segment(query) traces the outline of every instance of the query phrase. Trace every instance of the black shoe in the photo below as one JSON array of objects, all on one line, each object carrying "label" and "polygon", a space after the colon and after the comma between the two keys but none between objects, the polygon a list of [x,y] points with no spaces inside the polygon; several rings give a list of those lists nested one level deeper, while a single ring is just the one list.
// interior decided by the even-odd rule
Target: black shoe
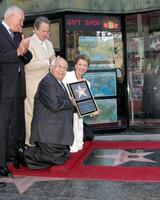
[{"label": "black shoe", "polygon": [[20,161],[16,159],[15,159],[13,163],[14,167],[17,169],[21,168],[20,167]]},{"label": "black shoe", "polygon": [[5,187],[7,184],[4,182],[0,182],[0,188]]},{"label": "black shoe", "polygon": [[12,172],[7,168],[9,167],[0,167],[0,176],[10,177],[14,177],[13,176]]},{"label": "black shoe", "polygon": [[15,160],[13,163],[14,167],[17,169],[19,169],[21,165],[25,167],[27,166],[27,164],[25,160],[21,161],[23,160]]},{"label": "black shoe", "polygon": [[26,162],[24,158],[24,153],[25,149],[24,148],[20,148],[17,153],[17,155],[15,161],[13,163],[14,167],[17,169],[21,168],[20,167],[20,165],[25,166],[27,166]]}]

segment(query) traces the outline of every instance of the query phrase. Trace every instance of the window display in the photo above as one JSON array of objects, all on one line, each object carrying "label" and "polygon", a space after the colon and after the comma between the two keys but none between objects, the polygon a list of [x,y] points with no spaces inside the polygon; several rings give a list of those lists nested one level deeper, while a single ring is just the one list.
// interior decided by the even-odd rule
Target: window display
[{"label": "window display", "polygon": [[[117,126],[117,122],[120,117],[121,116],[117,116],[117,110],[119,110],[117,100],[119,92],[117,94],[117,88],[119,88],[117,85],[117,72],[116,68],[122,69],[124,72],[123,57],[123,49],[122,40],[121,25],[121,21],[120,17],[115,16],[95,15],[78,15],[70,14],[65,16],[66,32],[66,54],[70,69],[72,69],[74,65],[74,60],[77,54],[86,54],[90,59],[90,65],[88,70],[84,77],[84,78],[90,82],[90,88],[95,99],[98,107],[102,112],[100,115],[94,118],[89,117],[85,117],[84,121],[92,125],[101,124],[101,128],[103,129],[103,124],[115,123],[114,127]],[[123,101],[123,106],[127,105]],[[123,116],[124,118],[127,116]]]}]

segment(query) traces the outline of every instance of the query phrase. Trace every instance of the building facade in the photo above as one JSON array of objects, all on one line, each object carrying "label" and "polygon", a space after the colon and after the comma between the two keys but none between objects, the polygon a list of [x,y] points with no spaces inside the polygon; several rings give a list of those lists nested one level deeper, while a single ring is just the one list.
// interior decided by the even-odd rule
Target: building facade
[{"label": "building facade", "polygon": [[48,0],[44,1],[34,0],[13,0],[15,1],[0,0],[0,17],[2,18],[4,10],[10,5],[14,4],[19,6],[25,10],[26,16],[24,32],[25,36],[30,36],[32,33],[32,28],[35,17],[42,15],[47,16],[51,22],[51,38],[57,55],[61,55],[67,59],[69,63],[70,69],[73,69],[75,56],[80,53],[85,53],[91,58],[91,64],[89,70],[85,76],[91,83],[91,90],[95,98],[97,105],[101,111],[101,115],[95,118],[85,117],[84,120],[95,130],[103,131],[116,129],[128,129],[129,127],[146,128],[160,128],[160,111],[159,64],[158,56],[160,49],[160,30],[159,26],[160,20],[160,2],[157,0],[134,0],[130,2],[123,0],[87,0],[83,1],[77,0]]}]

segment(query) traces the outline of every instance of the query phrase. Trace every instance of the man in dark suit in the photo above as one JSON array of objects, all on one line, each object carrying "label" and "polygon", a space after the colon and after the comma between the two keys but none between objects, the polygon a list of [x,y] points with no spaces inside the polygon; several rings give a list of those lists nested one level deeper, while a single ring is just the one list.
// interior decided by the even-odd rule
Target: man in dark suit
[{"label": "man in dark suit", "polygon": [[12,174],[7,167],[7,161],[15,160],[16,156],[16,150],[24,145],[25,137],[24,112],[25,85],[24,64],[28,63],[32,59],[32,54],[28,50],[29,43],[29,39],[25,39],[22,35],[22,30],[24,18],[24,12],[19,8],[15,6],[11,6],[5,11],[4,16],[4,20],[0,24],[0,136],[1,140],[0,151],[0,175],[5,176],[12,176]]},{"label": "man in dark suit", "polygon": [[69,97],[64,85],[63,86],[62,80],[66,73],[68,66],[66,60],[58,56],[51,64],[50,72],[40,81],[35,97],[34,102],[34,106],[33,117],[31,127],[31,134],[30,143],[36,145],[29,147],[29,149],[24,152],[24,157],[30,169],[42,169],[54,165],[62,164],[69,158],[70,152],[69,146],[73,144],[73,127],[72,123],[73,117],[73,108],[74,100]]}]

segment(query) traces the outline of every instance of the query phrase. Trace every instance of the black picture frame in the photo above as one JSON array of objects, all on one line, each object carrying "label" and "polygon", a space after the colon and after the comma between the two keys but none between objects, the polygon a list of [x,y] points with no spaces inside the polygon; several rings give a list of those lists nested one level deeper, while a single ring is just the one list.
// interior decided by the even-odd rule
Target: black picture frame
[{"label": "black picture frame", "polygon": [[83,80],[85,81],[81,81],[72,83],[68,83],[67,85],[71,95],[72,96],[74,97],[76,103],[76,107],[79,115],[81,117],[89,115],[94,112],[99,110],[98,108],[95,100],[88,85],[87,81]]}]

